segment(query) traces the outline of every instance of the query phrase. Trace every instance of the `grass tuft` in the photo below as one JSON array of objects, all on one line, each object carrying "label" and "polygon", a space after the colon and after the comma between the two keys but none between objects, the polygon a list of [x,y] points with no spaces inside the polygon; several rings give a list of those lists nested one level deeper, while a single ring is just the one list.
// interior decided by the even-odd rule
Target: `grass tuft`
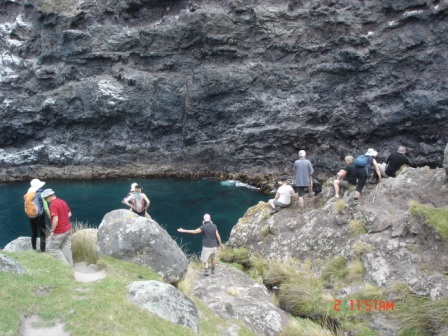
[{"label": "grass tuft", "polygon": [[328,330],[323,328],[318,324],[306,319],[297,318],[289,322],[283,329],[279,336],[295,336],[299,335],[316,336],[331,336],[334,334]]},{"label": "grass tuft", "polygon": [[363,224],[360,220],[357,220],[353,219],[348,222],[348,227],[350,234],[351,238],[361,235],[368,233]]},{"label": "grass tuft", "polygon": [[348,265],[347,270],[348,268],[347,280],[350,282],[359,282],[363,280],[365,272],[365,269],[362,260],[357,258],[357,259],[352,260]]},{"label": "grass tuft", "polygon": [[342,199],[337,199],[333,204],[333,209],[338,213],[342,213],[346,208],[346,204],[344,200]]},{"label": "grass tuft", "polygon": [[88,225],[81,222],[76,221],[72,223],[73,230],[72,237],[72,253],[74,262],[85,262],[89,264],[97,264],[98,260],[97,245],[97,229],[89,227]]}]

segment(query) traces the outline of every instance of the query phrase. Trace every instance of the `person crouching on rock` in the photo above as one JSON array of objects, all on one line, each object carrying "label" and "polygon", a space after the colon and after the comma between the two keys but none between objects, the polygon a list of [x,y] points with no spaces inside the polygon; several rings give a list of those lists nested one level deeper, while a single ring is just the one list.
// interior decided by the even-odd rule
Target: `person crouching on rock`
[{"label": "person crouching on rock", "polygon": [[275,198],[268,201],[269,205],[272,207],[271,214],[275,213],[279,211],[283,208],[285,208],[291,205],[291,199],[296,197],[297,195],[292,187],[292,186],[289,185],[286,177],[281,177],[280,180],[282,184],[278,189],[276,193]]},{"label": "person crouching on rock", "polygon": [[211,217],[209,214],[205,214],[203,218],[203,222],[202,226],[194,230],[186,230],[182,228],[177,229],[178,232],[183,233],[197,234],[202,233],[202,250],[200,259],[203,263],[204,267],[204,275],[207,276],[209,275],[208,260],[211,259],[211,273],[214,274],[216,265],[216,257],[218,244],[222,249],[222,242],[216,225],[211,221]]},{"label": "person crouching on rock", "polygon": [[333,183],[335,191],[335,197],[338,198],[340,197],[339,192],[340,192],[340,188],[346,188],[350,186],[351,185],[355,185],[357,184],[357,180],[355,172],[355,167],[353,163],[354,159],[353,156],[349,155],[345,157],[345,159],[346,167],[342,168],[337,174],[337,178],[335,179]]}]

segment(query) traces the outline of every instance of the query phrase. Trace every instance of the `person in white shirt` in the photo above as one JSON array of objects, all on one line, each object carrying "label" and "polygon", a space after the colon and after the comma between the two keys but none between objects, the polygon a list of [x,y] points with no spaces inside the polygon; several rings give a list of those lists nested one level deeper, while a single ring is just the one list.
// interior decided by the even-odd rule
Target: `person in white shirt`
[{"label": "person in white shirt", "polygon": [[272,207],[271,214],[279,211],[283,208],[287,207],[291,204],[291,200],[293,197],[297,197],[297,195],[292,187],[292,186],[289,185],[286,177],[281,177],[280,181],[281,181],[282,185],[279,187],[277,191],[274,199],[270,199],[268,202],[271,207]]}]

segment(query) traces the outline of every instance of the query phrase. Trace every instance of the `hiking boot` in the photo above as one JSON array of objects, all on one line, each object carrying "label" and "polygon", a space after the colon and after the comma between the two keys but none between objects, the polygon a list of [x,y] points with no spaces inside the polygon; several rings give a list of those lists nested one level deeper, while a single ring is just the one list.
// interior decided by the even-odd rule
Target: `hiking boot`
[{"label": "hiking boot", "polygon": [[215,267],[212,267],[211,270],[211,274],[215,274]]},{"label": "hiking boot", "polygon": [[204,276],[209,276],[209,271],[207,267],[204,272]]},{"label": "hiking boot", "polygon": [[360,205],[360,203],[359,199],[355,198],[353,202],[354,205]]}]

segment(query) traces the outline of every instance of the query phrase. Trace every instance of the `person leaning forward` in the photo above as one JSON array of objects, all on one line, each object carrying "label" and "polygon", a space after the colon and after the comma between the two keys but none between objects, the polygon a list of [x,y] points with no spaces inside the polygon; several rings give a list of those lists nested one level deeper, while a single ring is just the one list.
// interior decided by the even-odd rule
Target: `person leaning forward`
[{"label": "person leaning forward", "polygon": [[335,191],[335,197],[338,198],[340,197],[340,188],[346,188],[352,185],[357,185],[357,180],[355,172],[355,167],[353,163],[354,159],[352,155],[347,155],[344,160],[345,160],[346,166],[340,170],[337,174],[337,178],[335,179],[333,183]]},{"label": "person leaning forward", "polygon": [[48,246],[49,253],[55,258],[60,260],[63,262],[73,266],[73,262],[71,246],[71,231],[72,227],[70,222],[71,212],[66,202],[61,199],[56,197],[52,189],[46,189],[42,192],[42,196],[50,205],[51,227]]},{"label": "person leaning forward", "polygon": [[202,250],[200,259],[203,263],[204,267],[204,275],[207,276],[209,275],[208,260],[211,259],[211,272],[213,275],[215,271],[217,250],[218,244],[222,249],[222,242],[216,225],[211,221],[211,217],[209,214],[205,214],[203,218],[203,222],[202,226],[194,230],[186,230],[182,228],[177,229],[177,231],[182,233],[197,234],[202,233]]}]

